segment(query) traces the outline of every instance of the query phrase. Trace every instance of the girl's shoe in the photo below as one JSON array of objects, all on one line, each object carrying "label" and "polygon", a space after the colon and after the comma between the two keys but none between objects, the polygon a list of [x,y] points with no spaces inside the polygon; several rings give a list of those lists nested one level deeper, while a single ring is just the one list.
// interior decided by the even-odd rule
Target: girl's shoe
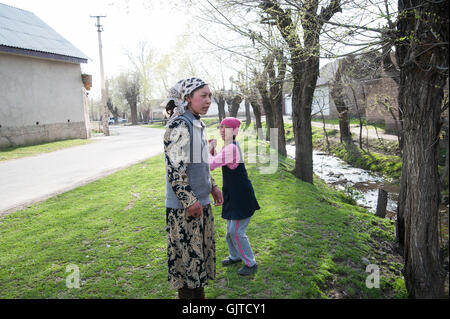
[{"label": "girl's shoe", "polygon": [[241,262],[241,260],[240,259],[236,260],[233,260],[229,258],[225,258],[227,259],[222,260],[222,265],[225,266],[231,265],[237,263]]},{"label": "girl's shoe", "polygon": [[257,269],[257,264],[253,265],[255,266],[249,267],[246,265],[242,267],[242,268],[238,270],[238,274],[244,276],[252,275],[256,273]]}]

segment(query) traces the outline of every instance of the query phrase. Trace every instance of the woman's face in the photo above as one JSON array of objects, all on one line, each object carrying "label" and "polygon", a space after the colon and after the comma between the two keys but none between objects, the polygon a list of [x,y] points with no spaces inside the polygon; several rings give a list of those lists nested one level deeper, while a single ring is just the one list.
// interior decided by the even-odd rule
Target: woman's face
[{"label": "woman's face", "polygon": [[186,99],[189,103],[188,109],[194,114],[197,115],[205,115],[208,111],[209,108],[211,104],[211,92],[207,84],[205,86],[195,91],[193,97],[187,96]]},{"label": "woman's face", "polygon": [[232,128],[222,124],[222,125],[219,126],[219,131],[221,136],[224,141],[229,143],[230,142],[233,140],[233,130]]}]

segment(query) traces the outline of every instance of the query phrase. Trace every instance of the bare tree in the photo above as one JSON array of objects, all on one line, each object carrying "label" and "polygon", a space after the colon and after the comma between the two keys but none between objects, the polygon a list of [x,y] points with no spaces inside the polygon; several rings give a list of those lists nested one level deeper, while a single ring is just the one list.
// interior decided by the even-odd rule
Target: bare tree
[{"label": "bare tree", "polygon": [[258,90],[253,87],[249,89],[249,91],[247,97],[253,110],[253,114],[255,115],[256,129],[261,128],[262,128],[261,113],[261,109],[260,105],[258,101]]},{"label": "bare tree", "polygon": [[116,125],[118,121],[119,113],[118,108],[114,106],[112,100],[110,99],[112,98],[108,96],[107,102],[106,104],[108,109],[114,117],[114,121]]},{"label": "bare tree", "polygon": [[225,90],[223,89],[219,90],[215,90],[212,95],[214,99],[218,106],[218,108],[219,122],[220,122],[226,117],[225,108]]},{"label": "bare tree", "polygon": [[138,121],[137,107],[140,97],[140,75],[137,73],[122,73],[118,78],[118,89],[120,94],[124,100],[126,100],[130,108],[131,120],[133,125],[137,125]]},{"label": "bare tree", "polygon": [[267,65],[267,71],[269,82],[269,88],[273,121],[273,127],[278,129],[278,152],[285,157],[287,156],[283,114],[282,110],[283,100],[283,84],[285,79],[287,62],[282,50],[273,50]]},{"label": "bare tree", "polygon": [[249,98],[249,93],[250,95],[249,88],[249,82],[248,77],[244,76],[243,72],[239,72],[238,75],[238,80],[236,83],[238,86],[243,95],[243,96],[245,104],[246,127],[248,127],[251,123],[250,103]]},{"label": "bare tree", "polygon": [[[261,1],[259,7],[264,10],[273,21],[287,44],[290,52],[290,65],[292,69],[293,85],[292,103],[293,115],[293,126],[296,149],[296,161],[293,174],[306,182],[313,183],[312,150],[311,111],[314,90],[319,73],[319,57],[320,47],[319,38],[323,25],[336,13],[341,11],[341,5],[340,0],[331,0],[327,7],[322,7],[319,13],[319,0],[311,0],[303,1],[299,9],[301,14],[294,17],[292,11],[288,8],[283,9],[279,2],[274,0]],[[303,40],[302,42],[297,32],[297,18],[299,19],[303,32]]]},{"label": "bare tree", "polygon": [[268,88],[267,69],[267,65],[262,72],[254,71],[255,84],[261,97],[262,103],[262,108],[264,109],[266,118],[266,140],[270,140],[270,128],[275,126],[274,125],[272,109],[271,101]]},{"label": "bare tree", "polygon": [[242,101],[242,94],[239,92],[235,90],[228,90],[225,95],[225,100],[228,106],[228,111],[231,117],[237,117],[239,108]]},{"label": "bare tree", "polygon": [[341,143],[345,143],[347,144],[352,143],[352,139],[350,130],[349,115],[349,109],[348,105],[346,105],[344,96],[345,94],[345,85],[344,74],[346,71],[346,65],[345,60],[340,60],[335,77],[334,81],[332,81],[332,85],[330,93],[335,103],[338,114],[339,121],[340,139]]},{"label": "bare tree", "polygon": [[352,143],[350,128],[350,113],[356,113],[360,121],[360,147],[362,150],[362,127],[364,124],[361,113],[368,107],[365,105],[359,105],[364,103],[365,97],[360,103],[357,92],[361,92],[364,98],[365,95],[362,81],[365,81],[380,77],[382,72],[381,63],[382,57],[381,53],[373,52],[371,53],[363,54],[356,56],[351,54],[339,60],[337,69],[332,84],[331,94],[336,105],[339,116],[340,134],[341,142]]}]

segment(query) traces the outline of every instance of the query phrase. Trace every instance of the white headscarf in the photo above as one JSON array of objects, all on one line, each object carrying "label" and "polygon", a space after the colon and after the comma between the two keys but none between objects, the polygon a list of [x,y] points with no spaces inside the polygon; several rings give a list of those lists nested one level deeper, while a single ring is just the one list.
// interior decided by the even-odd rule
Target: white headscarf
[{"label": "white headscarf", "polygon": [[186,110],[188,103],[184,98],[189,95],[196,89],[201,86],[206,84],[204,81],[198,78],[192,77],[193,78],[184,79],[179,81],[171,88],[169,90],[166,100],[161,105],[166,106],[169,101],[173,100],[176,107],[174,108],[172,116],[170,117],[171,119],[175,117],[183,114]]}]

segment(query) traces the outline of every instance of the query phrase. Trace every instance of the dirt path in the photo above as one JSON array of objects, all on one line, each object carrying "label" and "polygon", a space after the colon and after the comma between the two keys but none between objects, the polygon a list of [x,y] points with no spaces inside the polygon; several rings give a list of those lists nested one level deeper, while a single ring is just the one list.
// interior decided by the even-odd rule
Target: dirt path
[{"label": "dirt path", "polygon": [[[398,137],[396,135],[386,134],[385,134],[383,129],[378,129],[378,136],[376,130],[372,128],[369,128],[363,127],[362,134],[363,134],[363,138],[367,138],[367,136],[371,139],[378,139],[378,137],[386,140],[394,141],[398,141]],[[351,132],[355,134],[359,137],[360,131],[359,125],[355,124],[351,124],[350,127]],[[334,129],[339,130],[339,125],[337,124],[326,124],[326,128],[329,129]],[[320,122],[315,122],[313,121],[311,126],[323,128],[323,124]]]}]

